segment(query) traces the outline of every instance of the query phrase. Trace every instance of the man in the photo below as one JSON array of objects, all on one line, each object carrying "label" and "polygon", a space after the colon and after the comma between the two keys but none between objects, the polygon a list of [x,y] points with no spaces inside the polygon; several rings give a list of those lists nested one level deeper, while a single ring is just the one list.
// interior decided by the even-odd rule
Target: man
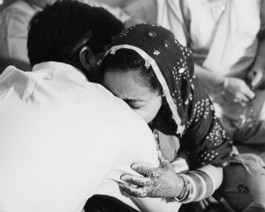
[{"label": "man", "polygon": [[[80,212],[88,198],[95,194],[112,196],[135,209],[139,209],[130,199],[121,195],[118,185],[122,173],[133,174],[130,165],[134,162],[138,162],[153,166],[158,166],[156,145],[151,132],[143,120],[139,117],[124,103],[100,85],[87,81],[94,80],[95,66],[98,57],[109,43],[123,28],[122,23],[104,9],[89,6],[79,2],[67,0],[57,2],[51,6],[47,6],[36,14],[30,22],[28,41],[28,54],[34,72],[25,72],[14,67],[8,67],[0,76],[0,189],[0,212]],[[104,187],[100,185],[104,180]],[[159,200],[162,205],[166,203]]]}]

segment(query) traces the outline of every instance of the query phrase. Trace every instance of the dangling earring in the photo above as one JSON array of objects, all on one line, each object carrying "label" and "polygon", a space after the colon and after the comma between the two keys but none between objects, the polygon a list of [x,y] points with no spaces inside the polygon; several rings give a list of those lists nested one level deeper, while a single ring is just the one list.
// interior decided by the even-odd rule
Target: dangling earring
[{"label": "dangling earring", "polygon": [[166,105],[167,104],[166,97],[165,93],[163,92],[159,95],[161,95],[162,101],[162,105]]}]

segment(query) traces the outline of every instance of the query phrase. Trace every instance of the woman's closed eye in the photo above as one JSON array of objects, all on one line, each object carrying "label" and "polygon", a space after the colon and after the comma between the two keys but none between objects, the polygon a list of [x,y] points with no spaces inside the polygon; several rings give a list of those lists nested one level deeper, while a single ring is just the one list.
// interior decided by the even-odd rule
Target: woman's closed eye
[{"label": "woman's closed eye", "polygon": [[142,105],[138,102],[140,101],[128,99],[124,99],[125,102],[133,109],[138,109],[142,107]]}]

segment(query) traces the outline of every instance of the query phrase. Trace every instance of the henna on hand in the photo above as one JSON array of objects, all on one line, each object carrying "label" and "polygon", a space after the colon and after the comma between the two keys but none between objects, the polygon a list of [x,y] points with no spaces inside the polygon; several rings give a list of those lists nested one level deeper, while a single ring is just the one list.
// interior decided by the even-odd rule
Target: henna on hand
[{"label": "henna on hand", "polygon": [[121,190],[124,194],[133,196],[138,197],[159,197],[163,198],[172,197],[178,197],[183,189],[184,184],[183,180],[181,176],[175,173],[169,161],[165,160],[161,160],[161,162],[158,168],[154,168],[143,166],[140,164],[132,164],[131,168],[142,176],[136,176],[125,174],[121,176],[121,180],[127,183],[120,183],[119,185]]}]

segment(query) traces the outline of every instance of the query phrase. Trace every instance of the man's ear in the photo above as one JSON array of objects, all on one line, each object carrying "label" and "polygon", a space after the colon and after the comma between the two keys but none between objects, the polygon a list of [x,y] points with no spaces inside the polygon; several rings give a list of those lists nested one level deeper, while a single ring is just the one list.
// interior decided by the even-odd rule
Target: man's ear
[{"label": "man's ear", "polygon": [[80,62],[83,67],[84,68],[88,71],[90,71],[95,65],[95,60],[94,55],[90,48],[88,46],[84,46],[84,48],[83,46],[79,53],[79,58]]}]

